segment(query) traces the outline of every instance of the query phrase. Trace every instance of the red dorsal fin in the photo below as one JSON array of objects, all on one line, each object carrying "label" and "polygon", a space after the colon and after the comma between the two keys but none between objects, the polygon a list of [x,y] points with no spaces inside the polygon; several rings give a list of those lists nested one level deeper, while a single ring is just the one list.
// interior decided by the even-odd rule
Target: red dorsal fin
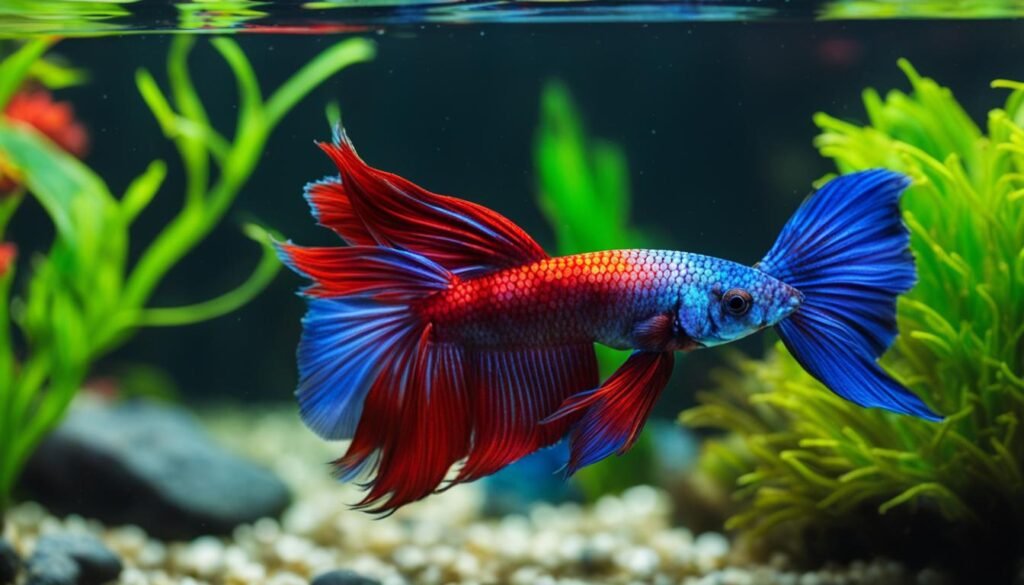
[{"label": "red dorsal fin", "polygon": [[343,129],[338,128],[334,142],[318,144],[338,166],[340,182],[314,184],[306,193],[321,222],[336,231],[350,242],[365,243],[368,235],[376,245],[403,249],[423,255],[459,275],[476,274],[529,263],[547,258],[547,254],[526,232],[501,214],[471,202],[430,192],[396,175],[371,168],[360,159]]},{"label": "red dorsal fin", "polygon": [[305,197],[311,208],[314,216],[320,225],[333,230],[348,244],[354,246],[375,246],[376,242],[365,225],[352,208],[351,203],[339,177],[329,177],[310,183],[305,186]]}]

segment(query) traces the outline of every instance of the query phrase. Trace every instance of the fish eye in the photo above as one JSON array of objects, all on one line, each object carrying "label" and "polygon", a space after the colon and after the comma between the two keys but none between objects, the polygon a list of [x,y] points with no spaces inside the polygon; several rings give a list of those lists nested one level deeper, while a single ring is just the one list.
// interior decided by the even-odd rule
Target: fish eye
[{"label": "fish eye", "polygon": [[752,296],[744,289],[729,289],[722,297],[722,304],[726,312],[735,316],[741,316],[747,313],[750,309],[752,305]]}]

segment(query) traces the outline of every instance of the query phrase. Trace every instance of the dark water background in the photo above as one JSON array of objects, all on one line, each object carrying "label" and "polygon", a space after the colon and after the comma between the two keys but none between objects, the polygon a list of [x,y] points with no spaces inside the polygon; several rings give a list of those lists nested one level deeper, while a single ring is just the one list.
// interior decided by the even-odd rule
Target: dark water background
[{"label": "dark water background", "polygon": [[[329,137],[323,105],[338,99],[347,127],[363,157],[374,166],[400,174],[432,190],[467,198],[501,211],[552,249],[552,235],[536,205],[532,151],[541,88],[548,79],[562,79],[573,93],[592,134],[620,143],[629,155],[635,223],[661,235],[665,246],[752,263],[759,259],[814,180],[833,169],[813,148],[812,114],[818,110],[862,122],[861,88],[907,88],[895,60],[905,56],[923,73],[950,87],[978,122],[1001,100],[988,86],[993,78],[1024,79],[1021,41],[1024,24],[1018,21],[906,21],[898,22],[810,22],[436,26],[393,28],[376,35],[378,59],[343,71],[300,104],[273,133],[263,160],[224,225],[167,277],[153,305],[196,303],[241,283],[256,262],[259,250],[237,231],[241,221],[256,218],[302,244],[332,244],[334,234],[315,226],[301,195],[303,183],[334,171],[312,141]],[[295,380],[294,351],[304,304],[292,294],[302,281],[284,272],[259,299],[234,314],[196,326],[147,330],[100,366],[100,374],[128,362],[152,363],[168,371],[188,400],[289,401]],[[181,196],[180,163],[134,88],[134,70],[147,66],[161,79],[169,36],[152,35],[65,40],[56,49],[93,73],[91,84],[63,92],[93,133],[89,162],[118,194],[155,156],[171,162],[167,184],[132,233],[137,249],[177,210]],[[267,92],[339,36],[239,36]],[[194,79],[214,121],[227,131],[233,126],[236,96],[229,71],[214,51],[201,42],[192,60]],[[707,373],[728,350],[718,348],[684,358],[659,409],[667,417],[692,400],[693,391],[707,383]],[[45,243],[50,227],[41,211],[30,207],[21,211],[12,235],[14,241]],[[759,353],[775,337],[761,334],[739,348]]]}]

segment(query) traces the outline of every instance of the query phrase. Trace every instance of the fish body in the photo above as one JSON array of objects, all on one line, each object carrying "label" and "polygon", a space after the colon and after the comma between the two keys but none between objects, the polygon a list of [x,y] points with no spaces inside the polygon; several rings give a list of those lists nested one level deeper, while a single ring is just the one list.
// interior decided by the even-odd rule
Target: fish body
[{"label": "fish body", "polygon": [[[312,282],[302,293],[309,303],[297,352],[299,412],[306,426],[325,439],[350,441],[344,455],[333,463],[342,480],[361,478],[369,489],[359,508],[386,513],[452,484],[482,478],[535,451],[567,438],[569,444],[568,473],[631,448],[672,373],[675,354],[720,345],[772,326],[800,365],[837,395],[856,403],[935,421],[942,418],[876,364],[896,336],[895,299],[914,285],[916,271],[897,203],[909,180],[887,170],[866,171],[835,178],[809,197],[792,216],[765,257],[752,267],[700,254],[662,250],[614,250],[551,258],[524,230],[494,211],[466,200],[432,193],[401,177],[367,166],[339,127],[333,142],[319,144],[337,166],[339,175],[309,184],[305,192],[315,218],[348,244],[340,247],[302,247],[289,242],[278,244],[279,255],[289,267]],[[594,343],[635,351],[607,380],[599,380]]]},{"label": "fish body", "polygon": [[740,329],[745,335],[775,323],[800,305],[800,292],[767,274],[733,262],[699,254],[667,250],[630,249],[595,252],[545,259],[452,283],[449,288],[426,299],[419,309],[424,319],[434,324],[434,338],[473,347],[542,347],[594,341],[614,348],[653,351],[691,350],[736,338],[729,328],[734,317],[725,313],[720,300],[729,289],[745,290],[762,301],[741,320]]}]

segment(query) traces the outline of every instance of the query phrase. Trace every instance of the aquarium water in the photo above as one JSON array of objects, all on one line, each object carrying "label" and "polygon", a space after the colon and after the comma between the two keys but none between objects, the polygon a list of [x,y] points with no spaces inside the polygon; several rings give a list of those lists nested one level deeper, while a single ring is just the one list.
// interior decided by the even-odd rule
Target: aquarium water
[{"label": "aquarium water", "polygon": [[[0,0],[0,585],[599,584],[765,585],[1024,583],[1024,148],[1024,3],[1011,0],[634,1],[400,0]],[[772,247],[795,211],[830,179],[872,169],[885,182],[893,192],[870,200],[844,190],[782,232],[799,243]],[[430,306],[460,325],[391,334],[437,290],[520,266],[482,289],[501,301],[476,303],[478,290]],[[555,412],[564,399],[618,372],[647,383],[638,389]],[[463,369],[501,391],[486,408],[455,387]],[[464,353],[405,358],[421,337],[469,344]],[[634,280],[629,294],[586,296],[605,269]],[[567,426],[544,440],[540,418],[561,413]],[[821,309],[826,317],[777,330],[772,325]],[[367,398],[378,378],[398,388],[388,400]],[[413,377],[435,380],[412,407]],[[606,256],[577,254],[632,249],[680,251]],[[662,302],[683,281],[705,287]],[[472,441],[497,446],[466,463]],[[547,354],[530,343],[568,343],[574,347]],[[563,382],[577,386],[556,400],[543,394]],[[544,286],[575,277],[562,298]],[[906,393],[878,398],[880,379]],[[867,252],[850,253],[842,243],[859,237]],[[425,198],[420,188],[474,203]],[[388,486],[364,500],[380,476]],[[578,260],[546,264],[545,254]],[[601,333],[577,343],[576,330]]]}]

